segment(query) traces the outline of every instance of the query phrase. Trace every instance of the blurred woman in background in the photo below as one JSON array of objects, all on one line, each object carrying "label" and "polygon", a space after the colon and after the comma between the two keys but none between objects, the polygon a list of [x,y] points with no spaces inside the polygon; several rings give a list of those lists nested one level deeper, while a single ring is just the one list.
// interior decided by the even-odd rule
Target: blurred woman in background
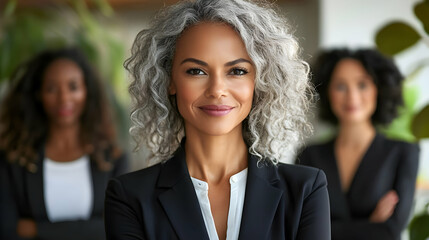
[{"label": "blurred woman in background", "polygon": [[82,53],[76,49],[62,49],[43,52],[19,67],[11,79],[9,90],[1,104],[0,113],[0,158],[2,170],[8,177],[2,176],[2,214],[1,239],[13,239],[18,237],[36,239],[105,239],[102,215],[105,188],[109,179],[126,171],[127,159],[116,144],[115,130],[104,92],[104,88]]},{"label": "blurred woman in background", "polygon": [[376,126],[389,124],[397,115],[398,107],[403,104],[402,93],[402,82],[403,78],[393,62],[374,50],[365,50],[351,51],[344,48],[323,53],[318,59],[315,66],[313,80],[320,97],[320,117],[338,126],[338,132],[336,137],[327,143],[306,148],[298,158],[296,163],[312,166],[324,170],[327,175],[331,209],[332,233],[332,240],[372,239],[377,240],[398,239],[408,220],[413,200],[418,164],[419,149],[417,145],[388,139],[376,131]]}]

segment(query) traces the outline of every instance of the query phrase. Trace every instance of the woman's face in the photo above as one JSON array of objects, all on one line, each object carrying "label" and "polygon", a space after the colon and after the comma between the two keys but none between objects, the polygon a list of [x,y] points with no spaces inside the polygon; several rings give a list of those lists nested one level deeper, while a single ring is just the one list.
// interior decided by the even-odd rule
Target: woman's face
[{"label": "woman's face", "polygon": [[241,123],[247,116],[251,109],[254,89],[255,69],[241,38],[229,25],[218,23],[201,23],[186,30],[177,41],[175,54],[172,69],[172,77],[169,89],[169,93],[176,96],[178,109],[185,122],[186,132],[193,131],[209,135],[222,135],[237,131],[241,133]]},{"label": "woman's face", "polygon": [[328,90],[331,109],[338,119],[340,123],[357,123],[366,121],[370,121],[371,117],[376,110],[377,100],[377,88],[371,76],[367,72],[363,66],[359,61],[352,59],[344,59],[337,63],[332,75]]},{"label": "woman's face", "polygon": [[66,59],[58,59],[53,62],[47,67],[43,76],[43,80],[40,94],[43,107],[50,121],[50,123],[59,126],[68,126],[78,124],[85,106],[87,92],[86,89],[83,72],[77,64],[70,60]]}]

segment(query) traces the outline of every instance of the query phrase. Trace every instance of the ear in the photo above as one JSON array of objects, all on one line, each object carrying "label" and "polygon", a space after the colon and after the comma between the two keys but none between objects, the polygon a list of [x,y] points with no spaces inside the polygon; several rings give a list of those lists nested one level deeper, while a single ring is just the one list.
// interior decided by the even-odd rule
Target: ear
[{"label": "ear", "polygon": [[171,79],[170,78],[170,83],[168,89],[168,93],[171,95],[175,95],[177,91],[176,87],[173,80]]}]

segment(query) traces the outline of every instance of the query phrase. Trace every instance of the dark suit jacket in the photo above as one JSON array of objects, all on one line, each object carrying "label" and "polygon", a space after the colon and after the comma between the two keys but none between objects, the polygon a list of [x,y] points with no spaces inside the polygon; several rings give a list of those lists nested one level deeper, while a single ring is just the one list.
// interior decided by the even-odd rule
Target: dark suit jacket
[{"label": "dark suit jacket", "polygon": [[93,207],[91,216],[89,220],[81,221],[67,221],[51,223],[48,219],[45,206],[43,184],[43,150],[39,155],[39,159],[36,164],[37,168],[36,172],[32,173],[17,164],[11,164],[7,163],[5,158],[0,152],[1,195],[0,210],[1,214],[0,231],[0,239],[20,239],[16,233],[16,225],[19,218],[30,218],[36,221],[38,234],[38,239],[51,240],[86,239],[90,240],[105,239],[103,216],[105,190],[109,179],[127,171],[127,157],[124,155],[117,159],[107,159],[115,165],[111,171],[103,171],[99,170],[95,162],[91,160],[91,172],[93,187]]},{"label": "dark suit jacket", "polygon": [[[377,134],[361,161],[347,193],[342,192],[341,185],[334,152],[334,139],[325,144],[312,146],[304,150],[298,159],[298,163],[319,168],[325,172],[329,183],[328,187],[331,209],[332,240],[372,240],[387,240],[398,239],[408,220],[413,200],[417,174],[419,149],[417,145],[398,141],[388,140],[383,135]],[[387,192],[393,189],[399,194],[399,201],[392,216],[385,223],[370,223],[369,218],[381,197]]]},{"label": "dark suit jacket", "polygon": [[[184,148],[180,146],[173,158],[162,164],[158,164],[146,169],[131,173],[111,180],[106,191],[105,214],[105,222],[107,239],[127,240],[132,239],[180,239],[185,240],[196,239],[200,240],[209,239],[201,212],[198,200],[186,165]],[[330,239],[329,203],[325,176],[323,172],[317,169],[278,163],[278,167],[271,165],[257,164],[257,157],[250,155],[248,165],[248,173],[246,189],[239,239],[273,239],[326,240]]]}]

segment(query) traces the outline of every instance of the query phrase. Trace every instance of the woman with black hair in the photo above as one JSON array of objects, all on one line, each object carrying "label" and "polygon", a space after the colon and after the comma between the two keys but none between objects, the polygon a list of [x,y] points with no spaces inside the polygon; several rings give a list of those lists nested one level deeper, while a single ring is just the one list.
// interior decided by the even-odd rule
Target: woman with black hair
[{"label": "woman with black hair", "polygon": [[103,210],[104,191],[110,178],[126,171],[126,158],[116,144],[115,130],[101,83],[82,53],[76,49],[61,49],[43,52],[19,67],[11,79],[10,88],[1,103],[0,112],[0,160],[2,169],[1,210],[2,219],[0,235],[1,239],[29,238],[34,239],[104,239]]},{"label": "woman with black hair", "polygon": [[338,124],[338,132],[335,138],[327,143],[306,148],[298,158],[297,163],[322,169],[327,174],[331,211],[332,240],[371,239],[399,239],[401,232],[406,225],[412,205],[418,165],[418,156],[419,150],[417,145],[388,139],[376,131],[376,126],[389,124],[397,115],[398,106],[402,105],[402,76],[393,61],[372,50],[362,50],[352,51],[344,49],[330,51],[323,54],[317,59],[314,71],[313,81],[320,96],[320,114],[323,119],[334,124]]}]

